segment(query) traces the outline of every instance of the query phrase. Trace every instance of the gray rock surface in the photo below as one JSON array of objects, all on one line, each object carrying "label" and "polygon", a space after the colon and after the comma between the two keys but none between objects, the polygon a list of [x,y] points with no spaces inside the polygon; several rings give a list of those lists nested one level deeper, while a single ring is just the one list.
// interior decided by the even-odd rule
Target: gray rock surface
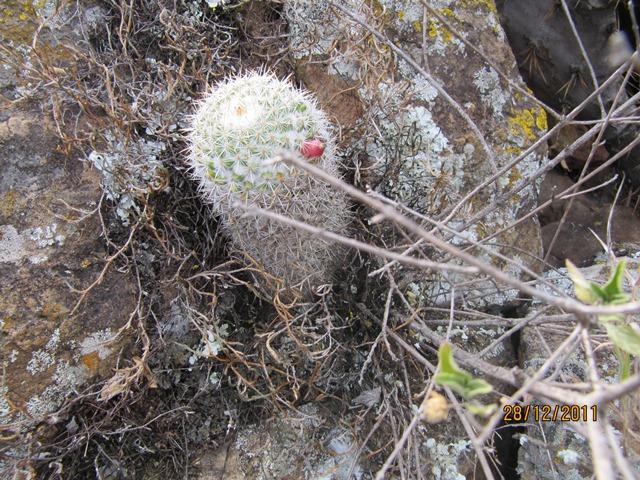
[{"label": "gray rock surface", "polygon": [[[110,376],[132,340],[128,331],[117,336],[119,328],[126,324],[137,302],[136,287],[128,275],[110,270],[74,312],[80,292],[94,282],[101,273],[107,253],[97,210],[102,194],[98,172],[80,159],[79,154],[59,140],[55,124],[41,108],[47,98],[9,103],[10,99],[18,98],[29,87],[20,71],[6,62],[0,82],[4,106],[0,114],[0,276],[0,359],[2,366],[2,381],[0,385],[0,424],[16,431],[59,409],[65,398],[87,386],[91,381]],[[0,16],[0,45],[23,54],[28,63],[30,39],[38,20],[50,13],[46,3],[34,8],[30,3],[10,2]],[[67,27],[60,30],[43,28],[42,33],[54,45],[56,36],[70,33]]]},{"label": "gray rock surface", "polygon": [[[440,217],[474,187],[521,153],[547,128],[545,112],[506,83],[494,70],[416,2],[387,0],[370,7],[360,2],[344,2],[344,7],[356,13],[357,18],[384,32],[419,64],[426,66],[441,88],[416,71],[408,62],[392,54],[391,50],[342,13],[332,11],[327,2],[293,0],[286,3],[285,12],[291,26],[291,47],[299,77],[308,88],[317,93],[321,105],[334,119],[341,129],[346,168],[355,174],[355,183],[363,187],[367,185],[424,215]],[[448,226],[460,232],[451,242],[461,246],[468,240],[478,240],[508,224],[535,204],[535,190],[529,186],[479,222],[461,229],[465,221],[538,167],[546,154],[541,150],[530,154],[509,172],[472,199],[449,220]],[[523,86],[492,2],[473,1],[459,2],[443,0],[432,3],[459,31],[467,41],[480,46],[508,76],[512,84]],[[536,255],[542,251],[536,220],[530,220],[498,237],[495,242],[506,246],[494,248],[522,265],[533,266],[533,260],[522,251]],[[446,280],[437,275],[410,283],[416,296],[447,305],[451,285],[469,279],[452,274]],[[505,304],[516,292],[497,289],[491,282],[478,280],[465,286],[466,302],[473,307]],[[514,270],[511,266],[482,252],[473,252],[501,268]],[[507,245],[518,245],[521,251],[513,251]],[[445,91],[453,100],[447,101]]]},{"label": "gray rock surface", "polygon": [[67,395],[81,388],[90,377],[110,375],[128,336],[115,337],[118,329],[125,324],[136,302],[134,285],[125,274],[109,272],[102,283],[94,289],[76,312],[71,313],[82,291],[100,275],[106,253],[101,235],[102,228],[96,213],[78,222],[83,214],[66,206],[88,211],[95,210],[101,196],[100,179],[94,170],[76,158],[54,152],[59,145],[50,124],[35,110],[5,111],[0,127],[6,133],[0,136],[0,162],[3,174],[0,184],[1,211],[0,216],[0,274],[2,278],[0,305],[2,320],[0,345],[4,375],[2,385],[3,423],[21,419],[35,420],[57,409]]},{"label": "gray rock surface", "polygon": [[316,405],[307,404],[300,407],[298,411],[292,411],[255,426],[242,429],[237,433],[236,439],[230,446],[203,453],[200,463],[203,472],[198,480],[210,480],[221,477],[242,480],[266,480],[275,478],[309,480],[360,480],[366,478],[356,455],[357,446],[350,432],[337,424],[337,419],[331,418]]},{"label": "gray rock surface", "polygon": [[[629,41],[630,32],[618,31],[623,15],[618,15],[627,7],[614,0],[566,2],[594,74],[592,74],[560,3],[553,0],[543,0],[532,2],[528,0],[497,0],[496,4],[523,76],[538,98],[558,111],[569,111],[576,107],[594,91],[594,80],[600,86],[630,56],[633,50]],[[638,126],[634,123],[610,126],[605,135],[610,153],[618,152],[638,135]],[[637,187],[640,183],[640,148],[636,147],[620,163],[630,181]],[[602,102],[605,110],[611,106],[622,83],[622,76],[602,91]],[[604,117],[599,102],[594,98],[579,115],[584,119],[598,119]],[[618,106],[628,98],[628,94],[623,90],[619,98]]]},{"label": "gray rock surface", "polygon": [[[527,424],[525,434],[520,437],[520,446],[518,464],[518,470],[523,480],[566,478],[575,480],[592,478],[593,468],[588,439],[574,428],[570,422],[552,421],[535,421],[532,416]],[[549,357],[550,352],[554,351],[566,338],[567,334],[533,327],[527,327],[522,330],[520,352],[522,368],[529,374],[535,373]],[[549,372],[559,376],[560,381],[571,383],[588,381],[588,367],[581,349],[576,349],[563,364],[554,366]],[[617,381],[618,361],[610,346],[601,345],[595,351],[595,358],[601,380],[612,383]],[[611,275],[611,265],[603,260],[602,262],[580,270],[586,279],[600,283],[605,283]],[[564,268],[545,273],[546,280],[568,295],[573,295],[573,285]],[[624,454],[640,475],[640,449],[635,441],[628,438],[623,443],[628,447],[623,450]],[[615,434],[620,442],[628,433],[624,434],[625,428],[621,422],[618,407],[613,406],[608,413],[616,430]],[[638,271],[637,251],[634,258],[626,258],[628,271]],[[593,329],[592,335],[602,334],[603,330]],[[634,397],[636,403],[638,393],[633,393]],[[551,292],[551,288],[540,286]],[[630,285],[625,285],[626,289],[630,290]]]}]

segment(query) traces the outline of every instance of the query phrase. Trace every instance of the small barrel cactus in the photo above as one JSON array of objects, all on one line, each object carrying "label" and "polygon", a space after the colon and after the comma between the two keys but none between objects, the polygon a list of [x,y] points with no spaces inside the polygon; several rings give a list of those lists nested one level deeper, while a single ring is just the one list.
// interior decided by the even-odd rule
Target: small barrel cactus
[{"label": "small barrel cactus", "polygon": [[338,166],[332,133],[326,117],[308,94],[269,74],[250,74],[229,80],[214,87],[200,103],[192,119],[190,134],[190,165],[203,197],[213,205],[235,247],[260,265],[275,280],[270,287],[292,289],[307,293],[311,287],[329,282],[337,259],[336,248],[309,234],[262,217],[244,216],[246,211],[233,205],[243,204],[272,210],[292,218],[335,232],[344,232],[349,221],[345,196],[294,167],[272,160],[281,153],[301,154],[327,172],[338,175]]}]

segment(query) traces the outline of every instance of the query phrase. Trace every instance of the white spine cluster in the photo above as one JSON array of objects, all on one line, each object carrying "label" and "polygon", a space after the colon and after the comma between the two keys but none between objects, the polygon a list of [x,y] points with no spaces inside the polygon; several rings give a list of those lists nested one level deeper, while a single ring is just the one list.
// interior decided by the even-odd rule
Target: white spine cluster
[{"label": "white spine cluster", "polygon": [[282,153],[305,153],[319,167],[334,175],[338,174],[335,146],[328,120],[308,94],[268,74],[251,74],[229,80],[214,87],[200,103],[192,120],[190,136],[190,164],[203,196],[215,208],[235,246],[261,264],[267,272],[283,282],[287,287],[307,291],[310,286],[329,282],[336,256],[335,248],[318,239],[290,227],[259,217],[242,217],[244,211],[233,206],[238,202],[273,210],[283,215],[333,231],[344,231],[348,218],[344,195],[290,166],[272,160]]}]

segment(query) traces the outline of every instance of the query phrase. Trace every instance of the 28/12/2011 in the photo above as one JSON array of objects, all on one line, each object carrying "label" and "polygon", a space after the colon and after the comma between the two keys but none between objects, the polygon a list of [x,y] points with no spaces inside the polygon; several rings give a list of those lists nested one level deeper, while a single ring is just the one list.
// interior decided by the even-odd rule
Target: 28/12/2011
[{"label": "28/12/2011", "polygon": [[577,422],[598,421],[597,405],[587,406],[589,405],[527,405],[515,404],[503,406],[503,421],[506,423],[534,421],[549,422],[555,421],[568,422]]}]

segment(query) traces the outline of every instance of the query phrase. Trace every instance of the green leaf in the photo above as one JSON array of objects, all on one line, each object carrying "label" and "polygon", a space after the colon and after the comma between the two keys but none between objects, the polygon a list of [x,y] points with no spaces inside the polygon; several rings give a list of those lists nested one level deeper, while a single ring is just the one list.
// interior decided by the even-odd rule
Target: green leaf
[{"label": "green leaf", "polygon": [[602,286],[596,283],[590,282],[590,287],[591,291],[597,298],[600,302],[605,303],[606,303],[608,299],[607,296],[606,292]]},{"label": "green leaf", "polygon": [[484,394],[492,392],[492,387],[489,383],[482,379],[478,378],[473,378],[467,383],[468,391],[468,397],[471,398],[475,396]]},{"label": "green leaf", "polygon": [[621,350],[640,358],[640,333],[629,325],[607,322],[605,325],[609,339]]},{"label": "green leaf", "polygon": [[620,295],[624,295],[623,286],[623,280],[626,263],[623,259],[617,263],[614,273],[606,284],[602,287],[605,294],[606,294],[606,298],[605,302],[609,303],[615,298]]},{"label": "green leaf", "polygon": [[593,287],[595,284],[587,281],[580,271],[570,260],[566,259],[565,263],[568,275],[574,284],[575,293],[577,298],[581,301],[588,304],[595,304],[599,298],[597,291],[594,291]]},{"label": "green leaf", "polygon": [[619,362],[619,381],[621,382],[631,377],[632,371],[632,355],[626,352],[622,352],[619,348],[615,347],[614,351]]},{"label": "green leaf", "polygon": [[480,416],[485,418],[491,416],[497,409],[497,404],[489,404],[487,405],[476,402],[470,402],[465,404],[465,406],[473,415]]},{"label": "green leaf", "polygon": [[475,396],[491,392],[493,387],[484,380],[479,378],[475,378],[470,374],[461,369],[454,360],[451,344],[444,342],[439,349],[439,363],[438,374],[435,379],[436,383],[439,385],[448,387],[466,399],[470,399]]}]

